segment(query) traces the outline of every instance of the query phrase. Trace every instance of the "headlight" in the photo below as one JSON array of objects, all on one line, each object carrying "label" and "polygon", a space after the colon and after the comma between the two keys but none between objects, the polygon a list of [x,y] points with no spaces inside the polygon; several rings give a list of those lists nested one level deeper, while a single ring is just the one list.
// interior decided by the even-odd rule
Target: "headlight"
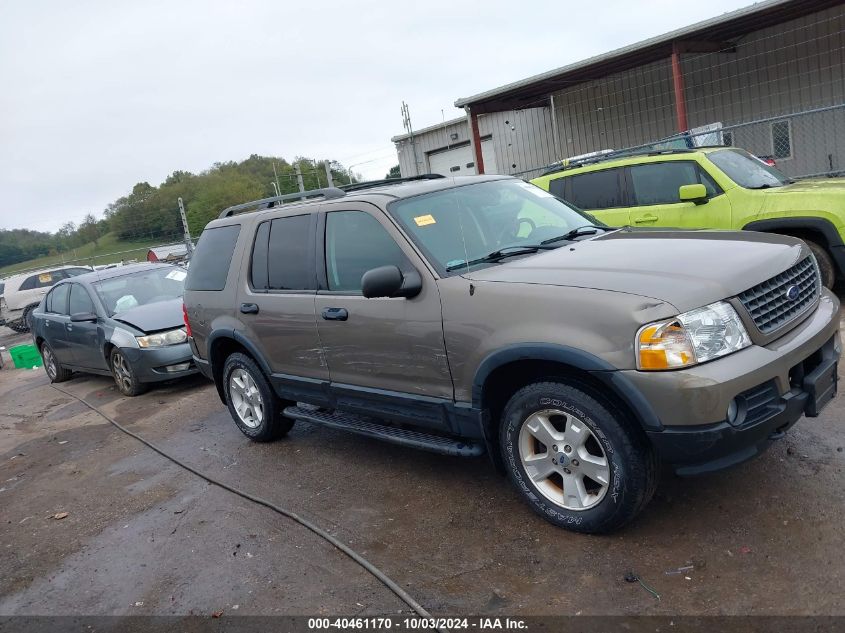
[{"label": "headlight", "polygon": [[143,336],[136,337],[138,344],[141,348],[161,347],[171,345],[182,343],[187,341],[187,335],[184,328],[179,328],[171,330]]},{"label": "headlight", "polygon": [[726,302],[718,302],[684,313],[672,319],[645,325],[638,331],[636,344],[638,356],[638,370],[660,370],[682,368],[714,359],[742,349],[751,345],[749,336],[734,308]]}]

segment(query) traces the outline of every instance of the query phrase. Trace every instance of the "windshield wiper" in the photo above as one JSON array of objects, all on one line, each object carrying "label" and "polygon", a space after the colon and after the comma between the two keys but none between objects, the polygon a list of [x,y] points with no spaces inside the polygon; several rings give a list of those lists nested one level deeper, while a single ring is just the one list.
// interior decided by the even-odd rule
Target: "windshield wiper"
[{"label": "windshield wiper", "polygon": [[[562,235],[544,240],[539,244],[546,245],[556,242],[569,240],[582,235],[586,235],[595,234],[598,230],[607,231],[609,227],[596,225],[587,224],[575,228]],[[588,231],[584,231],[584,229],[591,229]]]},{"label": "windshield wiper", "polygon": [[544,243],[529,245],[518,245],[503,247],[484,256],[471,260],[454,264],[446,267],[446,271],[449,272],[459,269],[482,263],[496,262],[503,258],[525,254],[535,253],[540,250],[547,250],[553,248]]}]

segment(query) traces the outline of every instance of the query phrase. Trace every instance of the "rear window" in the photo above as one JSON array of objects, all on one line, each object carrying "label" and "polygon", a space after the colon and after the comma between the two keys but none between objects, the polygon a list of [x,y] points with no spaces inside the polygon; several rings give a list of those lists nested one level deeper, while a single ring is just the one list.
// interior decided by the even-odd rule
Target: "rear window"
[{"label": "rear window", "polygon": [[[577,207],[585,209],[603,209],[624,206],[620,176],[621,169],[616,168],[571,176],[567,178],[558,179],[552,183],[560,182],[560,184],[550,190],[553,194],[563,198]],[[559,190],[565,185],[565,190]]]},{"label": "rear window", "polygon": [[185,286],[185,290],[214,291],[222,290],[225,286],[228,272],[240,229],[240,225],[230,225],[221,227],[206,229],[202,234],[190,262],[187,280]]}]

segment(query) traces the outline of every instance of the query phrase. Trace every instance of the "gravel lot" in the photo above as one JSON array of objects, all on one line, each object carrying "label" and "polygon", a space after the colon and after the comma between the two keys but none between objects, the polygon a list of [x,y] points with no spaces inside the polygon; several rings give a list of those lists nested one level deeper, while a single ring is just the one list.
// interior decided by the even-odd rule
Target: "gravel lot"
[{"label": "gravel lot", "polygon": [[[640,519],[623,531],[608,537],[577,536],[555,528],[532,513],[484,458],[469,460],[429,455],[298,422],[285,440],[266,445],[251,444],[235,427],[211,384],[200,377],[160,386],[137,398],[123,398],[107,378],[80,375],[61,386],[93,403],[125,425],[204,472],[288,508],[322,526],[377,564],[435,615],[652,614],[716,615],[721,614],[845,614],[845,576],[842,469],[845,464],[845,397],[841,396],[818,419],[805,419],[761,458],[721,474],[691,480],[664,475],[655,499]],[[76,401],[52,388],[42,370],[13,370],[7,365],[0,375],[0,614],[227,614],[383,614],[409,610],[380,583],[331,546],[289,520],[204,482],[122,433]],[[633,570],[660,595],[660,600],[623,576]],[[0,327],[0,346],[29,340]]]}]

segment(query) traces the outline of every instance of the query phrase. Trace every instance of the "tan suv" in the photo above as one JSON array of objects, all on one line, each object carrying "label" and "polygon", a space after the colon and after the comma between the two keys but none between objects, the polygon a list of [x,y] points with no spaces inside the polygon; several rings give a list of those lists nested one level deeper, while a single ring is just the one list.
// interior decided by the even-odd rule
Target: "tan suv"
[{"label": "tan suv", "polygon": [[30,330],[29,315],[38,305],[42,298],[53,285],[59,281],[71,277],[90,272],[91,268],[76,266],[61,266],[31,271],[14,275],[2,280],[3,290],[0,300],[0,325],[5,325],[18,332],[26,332]]},{"label": "tan suv", "polygon": [[755,456],[805,414],[813,417],[835,396],[839,353],[839,301],[820,284],[818,266],[807,247],[798,239],[763,233],[612,229],[534,186],[510,177],[427,177],[308,192],[314,200],[290,202],[290,195],[228,208],[202,232],[186,281],[185,316],[196,364],[213,381],[242,433],[261,442],[283,435],[300,419],[409,446],[461,457],[488,453],[536,512],[557,525],[584,532],[608,532],[631,520],[652,498],[660,460],[684,475],[718,470]]}]

